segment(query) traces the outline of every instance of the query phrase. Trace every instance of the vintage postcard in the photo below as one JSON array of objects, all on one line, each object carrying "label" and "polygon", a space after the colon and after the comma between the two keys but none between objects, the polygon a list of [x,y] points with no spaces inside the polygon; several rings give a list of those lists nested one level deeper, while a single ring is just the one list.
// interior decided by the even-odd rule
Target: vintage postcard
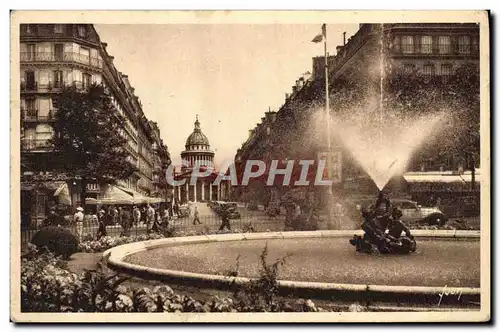
[{"label": "vintage postcard", "polygon": [[490,172],[489,17],[487,11],[174,11],[12,11],[11,20],[11,319],[16,322],[485,322],[491,319],[490,240]]}]

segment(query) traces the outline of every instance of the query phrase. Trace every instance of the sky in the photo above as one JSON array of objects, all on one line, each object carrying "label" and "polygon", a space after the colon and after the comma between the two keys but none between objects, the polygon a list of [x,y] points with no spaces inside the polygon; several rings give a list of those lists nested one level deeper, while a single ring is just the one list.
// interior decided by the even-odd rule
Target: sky
[{"label": "sky", "polygon": [[[195,118],[198,113],[202,131],[207,136],[214,151],[216,165],[228,159],[233,159],[236,151],[248,137],[248,131],[254,128],[268,109],[277,111],[284,102],[286,93],[290,93],[295,82],[306,71],[312,72],[312,57],[324,54],[323,43],[311,43],[312,39],[321,32],[321,24],[312,25],[262,24],[258,25],[238,24],[172,24],[94,25],[102,41],[108,43],[107,52],[115,58],[114,63],[117,69],[127,75],[136,95],[140,98],[147,118],[158,123],[164,143],[168,146],[174,166],[180,164],[180,154],[184,147],[187,136],[193,131]],[[327,25],[328,52],[335,55],[335,47],[344,43],[342,34],[345,30],[347,39],[359,29],[357,24]]]}]

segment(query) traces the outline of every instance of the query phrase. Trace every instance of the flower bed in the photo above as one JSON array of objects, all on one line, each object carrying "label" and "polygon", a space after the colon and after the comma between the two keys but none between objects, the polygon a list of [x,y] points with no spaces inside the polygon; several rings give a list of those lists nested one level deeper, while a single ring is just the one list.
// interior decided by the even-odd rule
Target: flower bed
[{"label": "flower bed", "polygon": [[127,237],[123,236],[117,237],[105,236],[98,240],[92,240],[82,241],[79,245],[79,251],[88,253],[97,252],[102,252],[113,247],[125,244],[142,241],[158,239],[168,237],[174,237],[193,236],[202,235],[219,234],[242,233],[249,232],[246,230],[236,229],[229,231],[228,230],[222,231],[214,231],[207,229],[203,231],[190,230],[186,231],[182,230],[169,230],[165,235],[157,233],[145,234]]},{"label": "flower bed", "polygon": [[[281,300],[273,297],[267,302],[265,297],[259,298],[259,302],[250,300],[241,296],[224,298],[214,297],[207,301],[196,300],[192,297],[175,293],[167,284],[154,287],[131,288],[124,285],[128,278],[117,275],[107,276],[97,271],[86,271],[80,274],[72,273],[66,269],[65,262],[49,254],[40,255],[36,253],[22,259],[21,270],[21,311],[26,312],[260,312],[271,311],[275,312],[284,311],[313,312],[326,311],[318,307],[310,300]],[[268,291],[261,286],[257,291]],[[252,289],[252,296],[255,296],[256,289]]]}]

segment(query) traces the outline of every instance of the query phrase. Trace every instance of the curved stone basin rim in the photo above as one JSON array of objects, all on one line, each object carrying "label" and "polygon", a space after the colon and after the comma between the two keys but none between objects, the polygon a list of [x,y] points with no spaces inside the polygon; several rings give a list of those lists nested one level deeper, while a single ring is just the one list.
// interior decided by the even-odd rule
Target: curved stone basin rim
[{"label": "curved stone basin rim", "polygon": [[[119,246],[106,250],[103,254],[103,258],[111,269],[118,269],[128,271],[133,274],[134,271],[156,277],[167,277],[197,281],[212,282],[222,285],[244,285],[256,279],[243,277],[230,277],[218,275],[195,273],[175,270],[161,269],[132,264],[124,261],[125,257],[142,251],[165,246],[183,244],[191,244],[211,242],[220,242],[259,239],[312,238],[339,237],[346,237],[355,234],[363,234],[361,230],[355,231],[349,230],[347,231],[328,231],[294,232],[248,233],[192,236],[188,237],[168,238],[130,243]],[[439,295],[445,292],[449,294],[472,295],[480,295],[480,288],[468,287],[448,287],[444,290],[440,287],[414,286],[397,286],[357,284],[328,283],[282,280],[278,280],[279,288],[292,289],[334,291],[357,293],[369,292],[429,295]],[[416,237],[441,239],[448,238],[461,238],[480,239],[480,231],[434,230],[416,230],[412,232]]]}]

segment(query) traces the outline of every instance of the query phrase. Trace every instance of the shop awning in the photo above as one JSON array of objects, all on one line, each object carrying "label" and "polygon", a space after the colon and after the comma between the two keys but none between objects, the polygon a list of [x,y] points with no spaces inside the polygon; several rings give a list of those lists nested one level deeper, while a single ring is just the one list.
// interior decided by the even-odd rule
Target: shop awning
[{"label": "shop awning", "polygon": [[[471,190],[472,176],[471,171],[460,174],[449,172],[411,172],[403,174],[404,179],[410,187],[410,191],[415,192],[467,192]],[[475,191],[480,187],[481,177],[477,169],[475,176]]]},{"label": "shop awning", "polygon": [[57,189],[54,194],[54,196],[57,196],[59,200],[59,203],[66,205],[71,205],[71,199],[68,186],[67,183],[62,183]]},{"label": "shop awning", "polygon": [[86,204],[93,205],[93,204],[106,205],[124,205],[133,204],[133,197],[129,194],[121,189],[117,186],[111,185],[103,185],[104,189],[102,192],[102,196],[100,199],[86,198]]},{"label": "shop awning", "polygon": [[[472,180],[472,175],[470,171],[460,174],[449,172],[409,172],[402,175],[405,181],[409,183],[425,182],[430,183],[470,183]],[[481,176],[479,170],[477,170],[475,176],[475,182],[481,182]]]},{"label": "shop awning", "polygon": [[39,182],[21,182],[21,190],[25,190],[28,191],[37,189],[40,190],[50,191],[51,192],[56,191],[63,185],[67,183],[64,181],[41,181]]},{"label": "shop awning", "polygon": [[155,204],[163,202],[165,202],[165,198],[153,197],[148,197],[141,194],[136,191],[133,190],[128,188],[124,188],[120,186],[119,187],[120,189],[128,193],[133,196],[133,204]]}]

